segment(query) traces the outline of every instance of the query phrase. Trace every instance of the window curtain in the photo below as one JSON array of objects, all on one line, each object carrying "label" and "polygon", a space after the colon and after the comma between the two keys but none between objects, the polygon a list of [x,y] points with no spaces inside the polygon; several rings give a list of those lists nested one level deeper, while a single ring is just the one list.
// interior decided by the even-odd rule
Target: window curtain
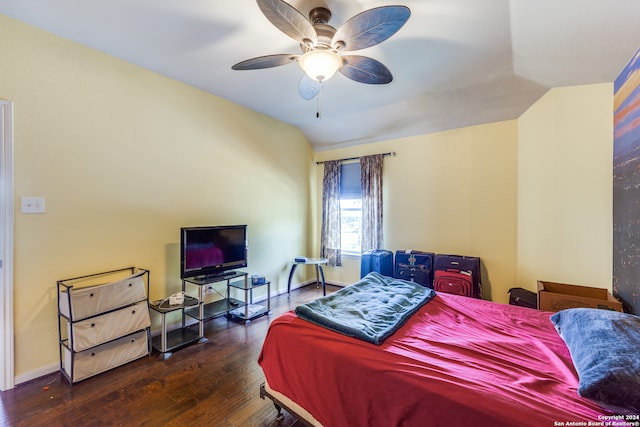
[{"label": "window curtain", "polygon": [[379,154],[378,155],[364,156],[360,158],[362,194],[362,217],[361,248],[362,252],[374,249],[384,249],[382,221],[383,215],[382,199],[383,169],[383,155]]},{"label": "window curtain", "polygon": [[324,172],[322,202],[323,206],[322,213],[321,246],[321,257],[328,259],[328,266],[341,266],[341,226],[340,197],[341,161],[324,161]]}]

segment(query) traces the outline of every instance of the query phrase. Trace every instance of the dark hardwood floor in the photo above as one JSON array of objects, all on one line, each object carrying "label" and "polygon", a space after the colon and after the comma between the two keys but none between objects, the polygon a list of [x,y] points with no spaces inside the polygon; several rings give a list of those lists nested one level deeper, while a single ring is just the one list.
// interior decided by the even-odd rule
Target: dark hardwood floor
[{"label": "dark hardwood floor", "polygon": [[[13,389],[0,393],[0,425],[17,426],[283,426],[301,425],[288,413],[281,423],[276,422],[277,412],[270,400],[259,398],[259,386],[265,380],[257,360],[270,320],[300,304],[321,296],[322,292],[314,284],[271,299],[272,314],[255,320],[245,325],[222,317],[207,322],[205,334],[209,342],[193,344],[176,351],[168,360],[162,360],[155,350],[151,355],[70,386],[58,372],[18,385]],[[337,287],[327,285],[327,293],[335,291]]]}]

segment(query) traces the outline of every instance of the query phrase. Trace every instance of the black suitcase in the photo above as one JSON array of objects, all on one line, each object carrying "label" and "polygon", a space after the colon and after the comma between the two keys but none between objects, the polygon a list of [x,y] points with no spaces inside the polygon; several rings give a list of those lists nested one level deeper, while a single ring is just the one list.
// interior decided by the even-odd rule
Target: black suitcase
[{"label": "black suitcase", "polygon": [[395,262],[394,277],[412,281],[431,288],[433,287],[433,263],[434,253],[421,251],[409,250],[397,250],[395,254]]},{"label": "black suitcase", "polygon": [[480,265],[480,258],[478,257],[444,254],[436,254],[434,258],[434,270],[438,271],[456,271],[468,273],[472,276],[472,296],[475,298],[482,298],[481,270]]},{"label": "black suitcase", "polygon": [[430,278],[431,271],[424,265],[414,264],[416,265],[400,264],[397,268],[395,277],[401,279],[417,283],[425,287],[432,288],[432,284]]},{"label": "black suitcase", "polygon": [[518,287],[509,289],[509,304],[512,305],[537,309],[537,293]]},{"label": "black suitcase", "polygon": [[378,249],[364,252],[361,256],[361,278],[372,272],[377,272],[386,276],[393,277],[393,252],[386,250]]}]

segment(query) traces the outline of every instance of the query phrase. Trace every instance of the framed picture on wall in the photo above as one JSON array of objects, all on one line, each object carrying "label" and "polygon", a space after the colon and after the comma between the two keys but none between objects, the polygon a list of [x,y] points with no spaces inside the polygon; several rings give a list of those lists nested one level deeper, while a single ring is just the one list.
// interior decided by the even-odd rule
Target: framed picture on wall
[{"label": "framed picture on wall", "polygon": [[613,161],[613,294],[622,301],[625,311],[638,315],[640,311],[640,115],[640,48],[614,82],[614,138]]}]

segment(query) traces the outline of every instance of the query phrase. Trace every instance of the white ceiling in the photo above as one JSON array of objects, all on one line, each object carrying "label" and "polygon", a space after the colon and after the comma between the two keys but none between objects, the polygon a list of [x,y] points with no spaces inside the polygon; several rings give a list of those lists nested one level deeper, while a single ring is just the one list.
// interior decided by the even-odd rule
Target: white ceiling
[{"label": "white ceiling", "polygon": [[296,64],[262,70],[233,71],[230,66],[242,60],[263,55],[282,53],[301,53],[298,44],[273,26],[263,15],[254,0],[0,0],[0,12],[14,18],[186,83],[298,127],[317,151],[516,118],[551,87],[612,82],[640,45],[640,0],[402,0],[291,0],[290,4],[306,16],[313,7],[326,6],[334,13],[330,24],[337,28],[351,16],[373,7],[402,3],[413,11],[409,21],[392,37],[379,45],[357,52],[383,62],[393,73],[394,81],[387,85],[366,85],[352,81],[338,73],[324,85],[320,100],[321,117],[316,119],[317,101],[303,101],[296,88],[302,72]]}]

